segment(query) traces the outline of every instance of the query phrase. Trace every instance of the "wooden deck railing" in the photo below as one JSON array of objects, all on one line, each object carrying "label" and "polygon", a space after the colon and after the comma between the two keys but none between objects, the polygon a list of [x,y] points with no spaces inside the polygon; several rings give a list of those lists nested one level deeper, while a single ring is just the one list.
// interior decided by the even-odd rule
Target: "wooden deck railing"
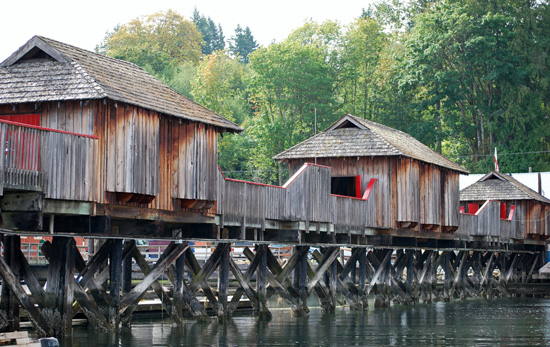
[{"label": "wooden deck railing", "polygon": [[43,191],[47,198],[88,201],[92,200],[92,185],[95,181],[95,174],[94,165],[96,161],[97,145],[97,137],[88,135],[78,134],[6,121],[0,121],[0,143],[3,149],[3,155],[0,155],[0,195],[7,188],[24,190]]},{"label": "wooden deck railing", "polygon": [[526,235],[520,235],[516,222],[513,218],[513,214],[507,219],[501,219],[501,206],[500,201],[488,200],[473,214],[461,212],[459,216],[460,227],[456,232],[457,235],[464,238],[473,237],[498,237],[500,242],[507,242],[511,239],[524,239]]},{"label": "wooden deck railing", "polygon": [[366,195],[364,199],[333,195],[330,192],[331,168],[312,164],[305,164],[284,186],[275,186],[224,178],[220,171],[218,198],[218,213],[223,219],[222,223],[226,225],[254,226],[260,228],[264,228],[267,220],[272,220],[286,222],[305,222],[306,230],[311,223],[324,223],[333,224],[336,231],[350,231],[363,232],[366,227],[378,227],[375,223],[376,210],[375,201],[376,190],[373,186],[375,181],[369,187],[370,196]]}]

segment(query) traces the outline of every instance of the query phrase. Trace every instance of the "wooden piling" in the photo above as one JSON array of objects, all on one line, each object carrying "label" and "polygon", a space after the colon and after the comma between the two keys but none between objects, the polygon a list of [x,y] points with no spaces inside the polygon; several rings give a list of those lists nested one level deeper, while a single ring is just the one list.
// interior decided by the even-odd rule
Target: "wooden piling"
[{"label": "wooden piling", "polygon": [[110,294],[109,313],[108,320],[111,326],[115,328],[119,328],[120,320],[119,309],[120,303],[121,283],[122,261],[122,239],[115,239],[109,256],[110,276]]}]

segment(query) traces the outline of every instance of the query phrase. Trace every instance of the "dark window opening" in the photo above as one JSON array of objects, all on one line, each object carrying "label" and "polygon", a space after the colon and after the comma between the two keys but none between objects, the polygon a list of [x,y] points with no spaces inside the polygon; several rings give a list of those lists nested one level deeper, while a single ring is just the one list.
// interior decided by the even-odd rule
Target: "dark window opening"
[{"label": "dark window opening", "polygon": [[331,194],[361,198],[361,189],[360,176],[343,176],[341,177],[331,177]]}]

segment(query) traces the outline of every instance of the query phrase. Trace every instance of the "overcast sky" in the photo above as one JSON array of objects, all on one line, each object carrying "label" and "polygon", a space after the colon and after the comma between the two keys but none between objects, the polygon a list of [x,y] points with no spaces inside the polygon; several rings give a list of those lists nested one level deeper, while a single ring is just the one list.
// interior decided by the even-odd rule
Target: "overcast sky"
[{"label": "overcast sky", "polygon": [[226,39],[233,35],[235,27],[239,24],[244,27],[249,26],[256,41],[262,45],[267,45],[273,41],[281,41],[294,29],[302,25],[305,19],[309,18],[321,22],[327,19],[337,20],[342,24],[347,24],[360,15],[363,8],[374,0],[342,0],[338,1],[318,0],[274,0],[270,1],[260,0],[136,0],[132,1],[122,0],[94,0],[85,2],[77,0],[17,0],[13,1],[3,0],[0,4],[0,62],[4,60],[34,35],[40,35],[91,50],[103,39],[105,32],[113,29],[116,25],[125,23],[136,17],[170,9],[174,10],[190,20],[195,6],[201,14],[212,17],[213,21],[222,25]]}]

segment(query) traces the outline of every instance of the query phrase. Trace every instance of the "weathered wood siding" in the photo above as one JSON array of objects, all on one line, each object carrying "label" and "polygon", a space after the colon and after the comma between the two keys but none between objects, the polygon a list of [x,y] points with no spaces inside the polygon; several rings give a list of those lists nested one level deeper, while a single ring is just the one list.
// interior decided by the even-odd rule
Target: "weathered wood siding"
[{"label": "weathered wood siding", "polygon": [[[105,186],[98,188],[98,202],[105,203],[136,205],[142,204],[118,202],[110,195],[104,192],[114,192],[133,193],[156,196],[154,200],[145,206],[149,208],[173,211],[187,210],[181,204],[181,199],[215,201],[217,197],[217,143],[218,129],[208,125],[186,121],[118,103],[117,108],[112,101],[100,105],[96,116],[97,132],[100,139],[100,152],[105,151],[105,159],[99,166],[106,177]],[[121,173],[122,177],[109,174],[114,171]],[[135,169],[128,171],[133,161]],[[129,148],[132,155],[127,154]],[[129,132],[134,129],[133,135]]]},{"label": "weathered wood siding", "polygon": [[330,192],[331,168],[311,165],[306,168],[287,188],[287,203],[289,207],[284,216],[289,220],[302,221],[331,222],[331,196]]},{"label": "weathered wood siding", "polygon": [[441,205],[442,223],[443,227],[451,227],[455,229],[460,225],[459,218],[460,204],[459,181],[459,172],[448,170],[441,170],[442,177],[441,179],[443,184],[442,191]]},{"label": "weathered wood siding", "polygon": [[217,199],[217,179],[218,175],[217,162],[217,131],[214,127],[201,123],[181,122],[175,119],[163,118],[162,127],[166,129],[168,138],[166,142],[170,152],[169,160],[171,188],[171,198],[178,199],[206,200],[213,201]]},{"label": "weathered wood siding", "polygon": [[[542,239],[549,237],[548,231],[550,230],[550,217],[549,219],[550,206],[534,200],[506,200],[506,218],[508,218],[512,206],[516,206],[511,222],[500,218],[500,226],[495,226],[496,229],[500,228],[500,232],[501,240],[507,237],[511,239],[516,239],[521,240],[529,238]],[[461,205],[465,207],[470,203],[478,204],[481,207],[485,201],[462,201]],[[492,201],[490,202],[499,208],[498,213],[494,212],[500,217],[500,201]],[[461,213],[460,230],[464,229],[462,214]],[[479,235],[493,236],[490,234],[479,232]]]},{"label": "weathered wood siding", "polygon": [[40,108],[41,112],[41,126],[49,128],[88,135],[94,135],[94,113],[98,103],[95,101],[67,101],[63,102],[54,102],[46,103]]},{"label": "weathered wood siding", "polygon": [[4,123],[0,123],[0,143],[4,144],[2,152],[6,154],[0,157],[0,164],[2,179],[2,192],[4,186],[17,189],[43,190],[45,198],[82,201],[94,201],[93,187],[96,183],[96,172],[94,164],[97,159],[97,139],[88,137]]},{"label": "weathered wood siding", "polygon": [[159,160],[159,117],[157,113],[132,106],[119,105],[115,104],[110,104],[106,134],[106,170],[105,177],[107,182],[106,191],[113,192],[133,193],[156,196],[158,192]]},{"label": "weathered wood siding", "polygon": [[522,200],[520,201],[514,201],[516,208],[514,218],[517,229],[523,231],[525,238],[548,238],[550,229],[550,215],[549,217],[550,206],[534,200]]},{"label": "weathered wood siding", "polygon": [[[295,173],[303,164],[314,161],[318,164],[332,167],[332,176],[348,176],[361,175],[361,182],[363,191],[371,178],[378,179],[377,185],[375,226],[382,228],[400,228],[398,222],[409,223],[407,222],[418,223],[429,227],[435,231],[440,230],[437,226],[442,226],[446,232],[456,230],[459,224],[458,216],[459,212],[459,173],[431,164],[423,163],[413,159],[402,157],[345,157],[343,158],[310,158],[291,160],[289,164],[291,175]],[[422,227],[416,226],[417,231]]]},{"label": "weathered wood siding", "polygon": [[420,166],[417,161],[407,158],[401,158],[398,163],[397,182],[397,195],[398,199],[397,204],[397,222],[420,222]]},{"label": "weathered wood siding", "polygon": [[218,200],[218,213],[222,214],[223,222],[229,224],[245,224],[263,228],[265,224],[266,219],[280,220],[287,209],[286,206],[286,200],[287,190],[280,187],[261,185],[240,181],[220,179],[220,186],[224,187],[222,194]]},{"label": "weathered wood siding", "polygon": [[[397,191],[395,188],[395,183],[392,179],[392,172],[396,172],[395,165],[395,158],[383,157],[373,157],[345,158],[317,158],[317,164],[327,166],[332,169],[332,176],[350,176],[361,175],[361,184],[362,192],[364,192],[370,179],[374,178],[378,180],[376,184],[376,194],[369,198],[369,203],[374,203],[377,213],[373,216],[374,222],[368,224],[372,227],[388,228],[395,227],[397,209],[393,203],[396,199]],[[289,164],[290,174],[292,175],[297,171],[306,163],[313,163],[316,159],[310,158],[308,159],[292,160]]]},{"label": "weathered wood siding", "polygon": [[[40,148],[48,148],[51,153],[34,157],[40,158],[41,167],[50,167],[44,187],[47,197],[61,199],[94,201],[100,203],[137,206],[173,211],[186,210],[181,200],[193,200],[208,201],[210,206],[217,198],[217,138],[219,129],[205,124],[185,121],[123,103],[106,100],[54,102],[11,106],[0,106],[0,115],[40,114],[40,126],[64,131],[97,136],[97,141],[81,137],[64,137],[56,134],[40,139]],[[116,193],[134,194],[155,198],[149,203],[118,201]],[[22,173],[7,172],[22,182]],[[31,174],[26,174],[24,182],[33,183]],[[93,174],[86,170],[93,167]]]},{"label": "weathered wood siding", "polygon": [[[461,237],[485,237],[489,236],[494,237],[498,237],[500,242],[507,242],[513,239],[521,240],[526,238],[518,227],[518,215],[514,214],[513,220],[501,219],[501,205],[500,201],[489,201],[486,206],[475,215],[466,213],[459,214],[459,227],[455,234]],[[481,209],[485,202],[479,201],[469,203],[478,203]],[[468,204],[464,202],[461,204],[465,205]]]},{"label": "weathered wood siding", "polygon": [[368,200],[330,195],[330,188],[331,168],[314,165],[306,165],[301,172],[293,177],[282,187],[266,185],[236,180],[226,179],[220,174],[217,213],[221,215],[224,224],[242,225],[264,228],[266,224],[266,219],[285,222],[306,222],[306,227],[312,223],[326,223],[334,225],[335,230],[342,232],[347,231],[364,232],[365,227],[375,227],[377,185],[375,184]]},{"label": "weathered wood siding", "polygon": [[495,237],[500,236],[500,202],[496,201],[489,201],[485,207],[482,206],[482,210],[478,212],[478,225],[477,229],[472,236],[493,236]]},{"label": "weathered wood siding", "polygon": [[97,178],[95,164],[97,161],[97,139],[53,132],[44,132],[41,137],[40,166],[44,176],[45,185],[44,190],[46,198],[68,200],[95,201],[94,188],[97,183]]},{"label": "weathered wood siding", "polygon": [[98,105],[98,101],[64,101],[62,102],[50,102],[12,105],[0,105],[0,115],[35,114],[40,114],[40,126],[42,127],[89,135],[94,135],[94,126],[95,116]]},{"label": "weathered wood siding", "polygon": [[441,171],[439,167],[431,164],[421,164],[420,169],[420,223],[424,225],[441,225],[441,213],[443,212],[441,208],[441,199],[445,197],[442,190],[441,175]]}]

